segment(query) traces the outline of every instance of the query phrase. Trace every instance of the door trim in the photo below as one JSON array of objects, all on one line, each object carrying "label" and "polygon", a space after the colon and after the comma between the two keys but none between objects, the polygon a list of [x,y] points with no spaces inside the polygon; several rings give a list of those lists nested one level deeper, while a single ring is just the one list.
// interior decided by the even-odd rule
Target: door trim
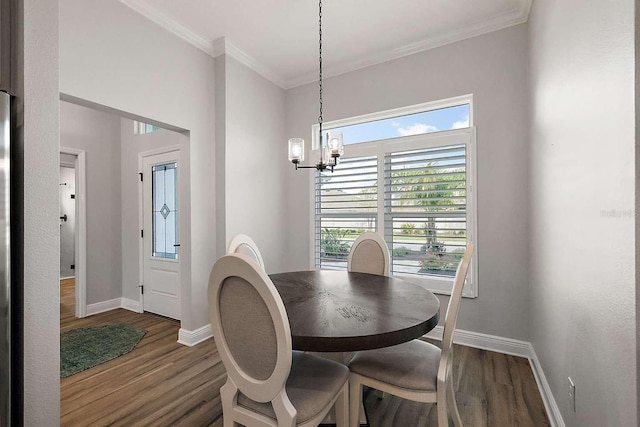
[{"label": "door trim", "polygon": [[75,164],[76,176],[75,181],[76,188],[75,192],[76,196],[76,231],[74,247],[75,253],[75,316],[79,318],[87,317],[86,308],[86,151],[68,147],[60,147],[60,153],[72,155],[76,156]]},{"label": "door trim", "polygon": [[[139,313],[144,313],[144,295],[142,291],[144,282],[144,240],[141,236],[139,239],[139,283],[138,287],[139,293]],[[180,154],[180,145],[172,145],[142,152],[138,154],[138,169],[139,173],[144,173],[143,163],[145,158],[167,153],[177,152]],[[139,230],[144,230],[144,201],[143,182],[138,179],[138,203],[139,225]],[[182,225],[184,220],[182,215],[178,216],[178,224],[179,230],[182,230]],[[178,170],[178,178],[180,184],[183,181],[182,166]],[[182,199],[180,196],[178,199],[179,210],[183,212],[182,205]],[[182,322],[182,302],[180,302],[180,322]],[[182,278],[179,272],[180,284],[180,290],[182,293]]]}]

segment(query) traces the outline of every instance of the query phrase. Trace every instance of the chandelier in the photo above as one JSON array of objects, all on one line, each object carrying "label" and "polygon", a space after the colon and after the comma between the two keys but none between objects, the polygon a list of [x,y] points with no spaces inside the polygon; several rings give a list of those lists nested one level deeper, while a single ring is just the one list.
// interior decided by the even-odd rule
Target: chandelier
[{"label": "chandelier", "polygon": [[295,166],[296,170],[299,168],[309,168],[321,171],[329,169],[333,172],[333,168],[337,165],[339,157],[344,154],[344,150],[342,138],[342,133],[334,132],[326,134],[326,145],[324,144],[323,131],[323,77],[322,73],[323,69],[322,58],[322,1],[319,1],[319,115],[318,119],[319,127],[319,138],[320,160],[314,165],[303,165],[299,164],[304,160],[304,139],[300,138],[291,138],[288,142],[288,147],[289,159]]}]

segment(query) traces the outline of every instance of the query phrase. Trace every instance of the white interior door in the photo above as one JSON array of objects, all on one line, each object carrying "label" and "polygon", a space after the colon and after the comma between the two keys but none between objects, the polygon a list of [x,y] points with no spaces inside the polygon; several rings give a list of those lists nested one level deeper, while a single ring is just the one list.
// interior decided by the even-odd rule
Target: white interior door
[{"label": "white interior door", "polygon": [[60,166],[60,279],[75,277],[75,237],[76,217],[75,194],[75,169],[66,164]]},{"label": "white interior door", "polygon": [[179,151],[171,152],[143,157],[143,264],[143,310],[180,320],[180,276],[179,239],[178,232],[179,228],[178,189]]}]

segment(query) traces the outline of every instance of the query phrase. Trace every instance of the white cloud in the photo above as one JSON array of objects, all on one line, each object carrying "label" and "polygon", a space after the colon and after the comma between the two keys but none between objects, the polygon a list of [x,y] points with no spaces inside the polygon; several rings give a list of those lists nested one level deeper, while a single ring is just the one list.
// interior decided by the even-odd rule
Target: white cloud
[{"label": "white cloud", "polygon": [[391,125],[394,127],[396,127],[400,126],[400,123],[397,121],[392,121]]},{"label": "white cloud", "polygon": [[417,123],[405,128],[398,128],[398,133],[402,136],[415,135],[438,131],[438,127],[421,123]]},{"label": "white cloud", "polygon": [[454,122],[451,128],[452,129],[468,128],[469,126],[469,116],[467,115],[466,117],[461,120]]}]

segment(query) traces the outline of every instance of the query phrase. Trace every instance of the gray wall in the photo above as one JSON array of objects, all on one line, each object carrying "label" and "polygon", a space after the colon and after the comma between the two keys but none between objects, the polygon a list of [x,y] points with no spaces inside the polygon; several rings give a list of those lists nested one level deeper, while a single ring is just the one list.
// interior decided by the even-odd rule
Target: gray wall
[{"label": "gray wall", "polygon": [[287,216],[282,208],[286,202],[283,172],[289,169],[286,154],[286,140],[284,132],[285,91],[231,57],[225,55],[224,86],[225,96],[224,123],[218,118],[218,124],[224,126],[224,140],[217,142],[224,145],[225,169],[225,243],[239,233],[250,235],[259,247],[268,273],[284,271],[287,265],[288,250],[286,244]]},{"label": "gray wall", "polygon": [[[640,174],[637,172],[640,171],[640,59],[640,24],[640,9],[636,2],[635,13],[635,142],[635,209],[635,213],[640,212]],[[635,234],[636,248],[635,265],[636,274],[635,278],[636,286],[635,309],[636,313],[636,375],[636,397],[640,396],[640,328],[637,327],[640,320],[640,268],[637,268],[640,264],[640,215],[635,215]],[[640,399],[636,398],[636,417],[640,416]]]},{"label": "gray wall", "polygon": [[121,297],[122,264],[121,247],[121,195],[120,180],[121,174],[120,161],[120,118],[116,115],[105,113],[81,106],[60,101],[60,146],[86,150],[86,271],[86,299],[87,305]]},{"label": "gray wall", "polygon": [[[474,92],[480,163],[486,165],[479,173],[480,280],[480,299],[463,302],[459,328],[524,339],[529,338],[528,239],[531,247],[531,336],[553,390],[563,408],[566,420],[574,425],[635,425],[635,353],[633,309],[633,219],[600,217],[602,209],[633,209],[633,148],[627,130],[634,118],[625,104],[632,103],[633,48],[628,45],[629,21],[633,15],[631,0],[583,3],[536,0],[531,23],[531,198],[521,196],[527,189],[526,102],[526,24],[327,80],[325,119],[329,120]],[[188,279],[193,279],[193,290],[185,298],[190,318],[182,324],[189,330],[206,324],[206,280],[216,252],[216,203],[210,189],[216,188],[213,134],[214,60],[115,1],[62,0],[58,16],[58,1],[24,0],[25,120],[24,124],[25,170],[39,172],[25,175],[25,314],[25,425],[52,425],[59,421],[58,232],[58,37],[59,33],[61,90],[65,93],[192,131],[193,258]],[[308,175],[285,168],[287,251],[297,255],[286,261],[286,268],[308,267]],[[308,136],[317,115],[315,84],[288,91],[282,157],[286,156],[286,137]],[[579,420],[568,415],[565,397],[567,375],[577,378]],[[596,246],[589,232],[594,227],[607,241]]]},{"label": "gray wall", "polygon": [[[531,138],[529,155],[531,164],[530,214],[531,340],[567,426],[585,427],[616,426],[636,426],[636,374],[634,302],[635,281],[634,208],[634,76],[633,0],[596,2],[535,0],[529,22],[530,58]],[[576,384],[576,413],[569,408],[567,380],[570,375]]]},{"label": "gray wall", "polygon": [[226,168],[226,147],[225,147],[226,135],[226,55],[221,55],[215,59],[215,85],[216,89],[215,94],[215,159],[216,157],[215,170],[216,218],[217,218],[216,227],[216,240],[215,249],[218,254],[224,254],[226,250],[227,239],[226,232],[226,182],[225,178]]},{"label": "gray wall", "polygon": [[[138,301],[140,279],[139,247],[140,241],[139,206],[139,153],[165,147],[176,146],[181,147],[181,168],[186,167],[188,172],[188,156],[182,157],[185,150],[181,145],[186,138],[188,150],[188,137],[172,131],[161,129],[144,135],[135,135],[133,131],[133,121],[128,119],[121,119],[121,126],[120,130],[121,142],[120,160],[121,164],[121,203],[122,207],[121,218],[122,227],[121,242],[122,272],[122,297]],[[184,191],[183,183],[179,181],[180,189],[180,201],[184,197],[188,197],[188,191]],[[181,211],[181,220],[189,220],[189,211],[185,214]],[[188,181],[186,185],[188,190]]]},{"label": "gray wall", "polygon": [[24,426],[49,426],[58,424],[60,415],[59,368],[59,204],[59,127],[58,20],[58,0],[21,0],[24,10],[21,34],[24,38],[23,66],[24,78],[24,121],[22,129],[24,139],[24,330]]},{"label": "gray wall", "polygon": [[[474,94],[474,120],[477,127],[478,203],[478,222],[479,298],[463,300],[458,323],[458,328],[489,334],[525,340],[529,338],[528,316],[527,179],[527,90],[526,86],[527,46],[527,26],[520,25],[503,30],[356,71],[326,80],[324,87],[324,120],[329,121],[466,94]],[[290,165],[285,174],[288,197],[287,221],[288,253],[292,254],[287,265],[288,269],[303,269],[309,267],[309,179],[314,175],[304,170],[295,172]],[[287,91],[287,137],[301,137],[310,142],[311,125],[318,121],[317,84],[310,84]],[[441,297],[442,306],[446,307],[447,297]],[[283,141],[282,158],[286,155]]]},{"label": "gray wall", "polygon": [[[176,132],[163,129],[143,135],[135,135],[133,131],[133,121],[108,113],[66,102],[61,102],[61,146],[86,150],[87,157],[87,305],[122,297],[138,301],[139,269],[139,153],[169,146],[178,146],[181,150],[185,176],[189,176],[188,136]],[[181,199],[189,200],[188,182],[181,184]],[[184,215],[188,230],[190,213],[187,206]]]},{"label": "gray wall", "polygon": [[211,196],[216,184],[214,131],[215,74],[213,58],[160,27],[121,3],[110,0],[99,0],[88,2],[81,0],[60,0],[60,89],[61,93],[189,131],[190,163],[191,171],[190,180],[191,232],[181,235],[181,244],[190,246],[192,257],[183,257],[181,261],[181,288],[182,329],[193,330],[208,324],[207,287],[210,270],[216,258],[215,246],[216,238],[216,198]]}]

